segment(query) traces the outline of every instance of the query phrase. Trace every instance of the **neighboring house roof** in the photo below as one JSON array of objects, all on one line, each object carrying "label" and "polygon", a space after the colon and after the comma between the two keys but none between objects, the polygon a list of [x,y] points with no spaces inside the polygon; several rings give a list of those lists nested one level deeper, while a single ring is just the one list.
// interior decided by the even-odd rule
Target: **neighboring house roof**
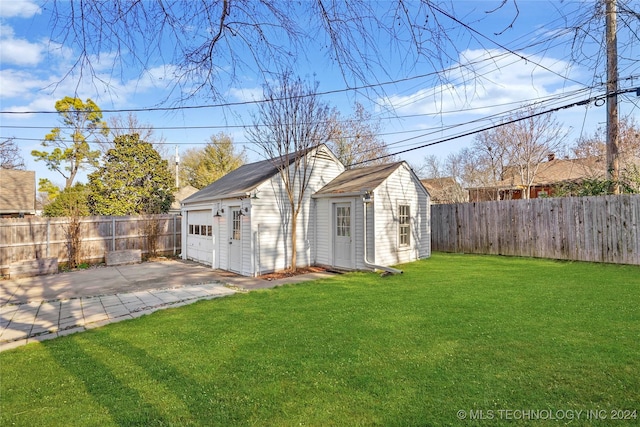
[{"label": "neighboring house roof", "polygon": [[[604,162],[597,158],[588,158],[584,159],[561,159],[553,160],[540,164],[534,180],[533,185],[546,185],[555,184],[561,182],[581,180],[583,179],[603,177],[605,172],[605,166]],[[522,183],[521,176],[517,175],[517,183]]]},{"label": "neighboring house roof", "polygon": [[459,193],[464,191],[460,184],[452,177],[443,177],[441,178],[435,178],[421,179],[422,183],[428,191],[431,196],[432,202],[437,203],[445,202],[450,203],[455,201],[452,196],[457,192]]},{"label": "neighboring house roof", "polygon": [[183,203],[192,203],[247,195],[261,184],[269,179],[278,173],[278,165],[293,164],[296,158],[305,153],[325,147],[323,143],[321,146],[311,148],[282,157],[278,159],[270,159],[244,165],[230,172],[195,194],[183,200]]},{"label": "neighboring house roof", "polygon": [[35,214],[35,196],[36,192],[35,175],[35,171],[30,171],[7,169],[0,169],[0,214]]},{"label": "neighboring house roof", "polygon": [[[532,186],[547,186],[565,182],[580,181],[585,179],[602,178],[605,174],[605,161],[597,157],[589,157],[591,158],[571,159],[556,159],[544,162],[540,164],[533,180]],[[518,167],[511,166],[504,171],[507,178],[492,185],[478,188],[484,188],[505,189],[520,188],[525,185],[519,173]]]},{"label": "neighboring house roof", "polygon": [[170,211],[179,211],[181,203],[183,200],[199,191],[198,189],[190,185],[181,188],[175,193],[175,197],[173,203],[171,204]]}]

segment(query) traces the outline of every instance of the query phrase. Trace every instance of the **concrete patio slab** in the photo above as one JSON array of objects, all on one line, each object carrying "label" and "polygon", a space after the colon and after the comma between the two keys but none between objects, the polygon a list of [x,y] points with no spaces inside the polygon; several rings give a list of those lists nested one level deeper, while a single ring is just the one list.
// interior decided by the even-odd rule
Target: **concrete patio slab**
[{"label": "concrete patio slab", "polygon": [[203,265],[187,261],[166,261],[98,268],[51,275],[11,280],[0,280],[0,352],[26,344],[68,335],[119,321],[136,318],[166,308],[183,306],[204,299],[211,299],[233,294],[239,291],[266,289],[286,284],[331,277],[335,273],[314,273],[271,281],[240,276],[224,271],[214,270]]}]

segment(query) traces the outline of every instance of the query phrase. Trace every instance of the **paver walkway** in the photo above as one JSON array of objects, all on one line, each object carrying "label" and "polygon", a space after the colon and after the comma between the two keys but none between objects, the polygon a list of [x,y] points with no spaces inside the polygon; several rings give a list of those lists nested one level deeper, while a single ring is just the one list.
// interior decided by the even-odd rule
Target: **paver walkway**
[{"label": "paver walkway", "polygon": [[14,305],[7,305],[0,307],[0,351],[26,344],[30,342],[46,340],[105,325],[110,323],[138,317],[162,309],[181,306],[205,299],[209,299],[234,294],[234,290],[217,283],[186,286],[173,289],[162,289],[139,291],[128,293],[53,301],[43,301]]},{"label": "paver walkway", "polygon": [[0,352],[32,342],[50,339],[124,320],[141,316],[162,309],[181,306],[201,300],[225,296],[240,291],[270,288],[287,283],[293,283],[332,276],[330,273],[315,273],[271,281],[234,275],[189,262],[169,261],[97,269],[93,271],[82,271],[25,279],[0,281]]}]

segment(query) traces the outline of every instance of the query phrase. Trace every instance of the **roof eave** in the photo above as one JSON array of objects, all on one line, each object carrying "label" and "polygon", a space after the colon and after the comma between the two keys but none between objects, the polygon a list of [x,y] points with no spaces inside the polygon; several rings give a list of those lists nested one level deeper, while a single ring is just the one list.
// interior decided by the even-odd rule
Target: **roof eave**
[{"label": "roof eave", "polygon": [[251,191],[241,192],[220,195],[212,198],[206,198],[190,200],[184,200],[181,204],[182,206],[197,205],[218,202],[222,200],[229,199],[242,199],[251,197]]},{"label": "roof eave", "polygon": [[341,193],[337,192],[323,193],[319,194],[317,193],[310,196],[313,198],[326,198],[349,197],[356,197],[363,196],[367,193],[374,191],[370,190],[363,189],[355,192],[349,192]]}]

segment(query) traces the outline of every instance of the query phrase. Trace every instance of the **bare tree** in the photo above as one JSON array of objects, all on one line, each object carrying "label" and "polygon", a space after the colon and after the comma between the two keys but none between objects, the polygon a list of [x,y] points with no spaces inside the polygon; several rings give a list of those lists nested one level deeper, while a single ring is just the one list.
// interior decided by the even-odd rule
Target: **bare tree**
[{"label": "bare tree", "polygon": [[267,102],[259,104],[254,126],[248,129],[248,138],[262,150],[265,157],[271,160],[278,171],[282,181],[290,216],[291,258],[291,269],[295,271],[297,267],[297,222],[310,182],[311,173],[315,165],[314,149],[328,141],[331,129],[330,117],[332,112],[329,106],[321,102],[315,94],[319,83],[308,84],[298,77],[294,77],[290,71],[282,75],[275,85],[265,85],[264,98]]},{"label": "bare tree", "polygon": [[442,162],[439,157],[434,154],[425,156],[422,164],[419,168],[420,173],[419,174],[421,178],[431,178],[429,179],[441,178],[443,175],[443,166]]},{"label": "bare tree", "polygon": [[[626,165],[636,163],[640,160],[640,126],[633,116],[626,116],[619,122],[619,148],[620,162],[623,167]],[[593,134],[580,137],[570,149],[574,156],[578,158],[596,157],[604,160],[606,156],[606,128],[600,125]]]},{"label": "bare tree", "polygon": [[499,192],[495,185],[504,179],[504,170],[509,161],[506,146],[498,143],[492,136],[490,132],[484,132],[476,135],[472,147],[463,151],[469,160],[465,165],[464,176],[466,185],[471,188],[483,188],[486,197],[490,200],[499,200]]},{"label": "bare tree", "polygon": [[114,140],[118,137],[129,135],[138,134],[140,140],[151,143],[154,149],[164,158],[169,157],[170,151],[165,142],[165,137],[156,137],[153,125],[141,122],[135,113],[130,112],[125,115],[119,114],[110,116],[108,120],[109,131],[109,135],[97,135],[97,139],[99,143],[103,156],[110,149],[115,147]]},{"label": "bare tree", "polygon": [[421,176],[429,181],[432,191],[438,194],[431,194],[432,198],[447,203],[460,203],[468,201],[467,193],[461,184],[463,181],[463,174],[465,166],[465,158],[461,151],[461,154],[450,153],[443,162],[435,155],[430,155],[426,156],[420,170]]},{"label": "bare tree", "polygon": [[541,113],[531,108],[516,114],[494,128],[476,135],[472,149],[475,159],[474,163],[477,172],[484,172],[476,175],[483,180],[484,187],[499,184],[522,187],[522,198],[529,198],[530,188],[534,182],[540,164],[559,151],[562,150],[568,133],[551,113]]},{"label": "bare tree", "polygon": [[374,120],[370,112],[361,104],[356,102],[353,115],[347,118],[342,118],[339,113],[335,113],[332,118],[332,133],[328,144],[336,156],[347,168],[364,163],[371,165],[387,163],[396,161],[396,157],[389,153],[386,142],[379,137],[381,126],[379,120]]},{"label": "bare tree", "polygon": [[25,165],[24,160],[20,153],[20,150],[16,143],[14,138],[6,138],[0,142],[0,168],[7,169],[25,169]]},{"label": "bare tree", "polygon": [[[152,61],[159,58],[163,64],[171,64],[169,71],[175,92],[186,98],[200,94],[210,99],[224,98],[228,84],[233,84],[244,71],[256,72],[264,76],[271,76],[275,70],[289,69],[305,60],[317,67],[318,57],[325,57],[339,68],[349,86],[379,83],[380,76],[372,71],[381,69],[392,81],[390,65],[404,67],[406,72],[414,71],[416,66],[430,64],[432,69],[439,71],[458,61],[457,46],[465,46],[476,35],[453,18],[454,4],[432,0],[375,2],[364,0],[337,1],[315,0],[296,2],[272,0],[220,0],[214,1],[154,0],[143,1],[115,0],[106,2],[53,0],[52,40],[72,49],[78,55],[72,67],[81,75],[101,79],[93,62],[105,52],[113,53],[111,64],[99,64],[123,75],[132,71],[147,72],[158,64]],[[307,52],[312,44],[321,50],[311,59]],[[513,6],[508,13],[517,16],[517,8]],[[443,72],[437,75],[444,79],[447,75]]]}]

